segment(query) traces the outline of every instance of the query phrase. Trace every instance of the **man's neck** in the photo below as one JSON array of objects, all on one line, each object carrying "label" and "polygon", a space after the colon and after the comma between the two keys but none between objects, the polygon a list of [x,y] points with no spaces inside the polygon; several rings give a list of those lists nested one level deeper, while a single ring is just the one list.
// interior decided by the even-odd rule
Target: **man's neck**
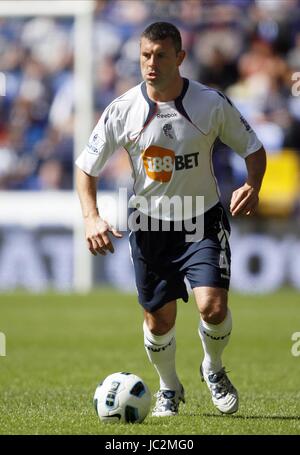
[{"label": "man's neck", "polygon": [[163,102],[172,101],[176,99],[181,93],[183,88],[183,84],[184,82],[182,77],[178,76],[168,87],[168,88],[161,90],[159,88],[155,88],[155,87],[148,84],[146,84],[147,88],[147,93],[150,99],[157,102]]}]

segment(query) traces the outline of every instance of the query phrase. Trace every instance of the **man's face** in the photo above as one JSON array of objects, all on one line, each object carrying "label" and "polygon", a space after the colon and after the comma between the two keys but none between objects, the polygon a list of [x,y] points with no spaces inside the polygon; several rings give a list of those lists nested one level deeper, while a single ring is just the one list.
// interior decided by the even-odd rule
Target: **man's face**
[{"label": "man's face", "polygon": [[148,84],[159,90],[163,90],[167,88],[178,72],[178,68],[182,62],[185,55],[184,51],[176,52],[174,45],[171,38],[167,38],[163,40],[151,41],[142,36],[140,50],[140,60],[142,77],[146,82]]}]

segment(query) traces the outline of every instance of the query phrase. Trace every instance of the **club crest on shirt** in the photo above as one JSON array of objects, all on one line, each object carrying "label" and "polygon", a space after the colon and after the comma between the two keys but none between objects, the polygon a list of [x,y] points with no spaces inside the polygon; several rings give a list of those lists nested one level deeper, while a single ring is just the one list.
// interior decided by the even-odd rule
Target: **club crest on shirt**
[{"label": "club crest on shirt", "polygon": [[174,139],[174,137],[171,132],[172,130],[172,124],[168,123],[167,123],[163,125],[163,131],[165,135],[166,136],[172,139]]}]

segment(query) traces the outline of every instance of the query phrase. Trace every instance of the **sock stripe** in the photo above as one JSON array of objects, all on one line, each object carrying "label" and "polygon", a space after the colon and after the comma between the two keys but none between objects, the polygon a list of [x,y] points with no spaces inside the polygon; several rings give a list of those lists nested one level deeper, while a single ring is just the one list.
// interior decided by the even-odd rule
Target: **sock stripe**
[{"label": "sock stripe", "polygon": [[214,340],[223,340],[228,337],[230,336],[231,332],[231,331],[223,336],[219,336],[217,337],[212,335],[208,333],[202,328],[202,332],[208,337]]},{"label": "sock stripe", "polygon": [[145,341],[148,340],[146,341],[150,343],[149,344],[157,346],[163,346],[161,344],[155,343],[145,335]]},{"label": "sock stripe", "polygon": [[[149,341],[150,345],[145,344],[145,348],[150,351],[154,352],[158,352],[166,350],[169,346],[171,346],[174,340],[174,336],[167,344],[163,345],[158,345],[152,342],[150,342],[147,338],[147,341]],[[153,347],[152,346],[152,345],[157,346],[157,348]]]}]

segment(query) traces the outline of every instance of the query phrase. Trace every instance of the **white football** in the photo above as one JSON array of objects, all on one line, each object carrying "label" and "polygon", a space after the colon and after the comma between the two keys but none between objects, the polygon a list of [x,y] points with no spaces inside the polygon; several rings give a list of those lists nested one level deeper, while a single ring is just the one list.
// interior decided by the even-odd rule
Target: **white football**
[{"label": "white football", "polygon": [[118,372],[107,376],[97,387],[94,396],[94,406],[97,414],[102,422],[129,423],[141,423],[150,411],[151,399],[151,394],[148,387],[142,379],[134,374],[123,372]]}]

